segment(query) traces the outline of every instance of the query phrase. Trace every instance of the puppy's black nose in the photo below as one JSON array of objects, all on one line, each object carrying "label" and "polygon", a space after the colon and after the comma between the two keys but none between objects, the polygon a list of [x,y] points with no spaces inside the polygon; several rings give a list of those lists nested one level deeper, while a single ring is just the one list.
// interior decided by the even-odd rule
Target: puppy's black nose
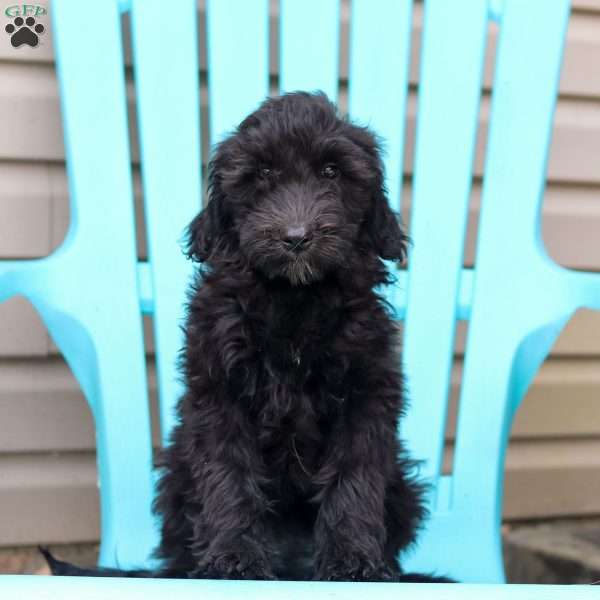
[{"label": "puppy's black nose", "polygon": [[297,253],[299,253],[307,249],[310,244],[312,236],[310,235],[305,226],[294,226],[286,229],[282,236],[282,241],[287,250]]}]

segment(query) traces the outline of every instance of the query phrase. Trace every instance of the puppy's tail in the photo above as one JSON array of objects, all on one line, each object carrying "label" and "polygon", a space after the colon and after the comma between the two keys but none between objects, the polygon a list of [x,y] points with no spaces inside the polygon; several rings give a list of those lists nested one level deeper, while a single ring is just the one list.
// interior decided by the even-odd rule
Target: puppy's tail
[{"label": "puppy's tail", "polygon": [[40,546],[38,548],[40,552],[44,557],[51,571],[52,575],[59,576],[76,576],[99,577],[121,577],[144,578],[161,577],[160,573],[147,570],[122,570],[110,568],[82,568],[67,562],[56,559],[47,548]]},{"label": "puppy's tail", "polygon": [[432,574],[410,573],[402,573],[399,577],[398,581],[406,583],[457,583],[457,581],[444,576],[440,576]]}]

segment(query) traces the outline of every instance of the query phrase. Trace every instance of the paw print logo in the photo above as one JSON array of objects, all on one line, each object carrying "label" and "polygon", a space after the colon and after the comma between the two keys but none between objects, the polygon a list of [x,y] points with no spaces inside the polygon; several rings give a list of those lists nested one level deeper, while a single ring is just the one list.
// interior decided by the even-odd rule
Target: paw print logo
[{"label": "paw print logo", "polygon": [[13,22],[6,25],[5,30],[7,34],[11,35],[10,39],[12,46],[16,48],[24,44],[35,48],[39,42],[39,34],[42,34],[46,30],[42,24],[36,22],[34,18],[30,16],[25,19],[19,16],[13,20]]}]

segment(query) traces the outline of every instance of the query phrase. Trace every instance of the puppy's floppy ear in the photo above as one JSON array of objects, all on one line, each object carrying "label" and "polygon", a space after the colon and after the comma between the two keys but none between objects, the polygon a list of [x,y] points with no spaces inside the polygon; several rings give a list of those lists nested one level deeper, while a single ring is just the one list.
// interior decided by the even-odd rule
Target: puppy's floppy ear
[{"label": "puppy's floppy ear", "polygon": [[209,258],[215,245],[215,240],[218,235],[218,212],[215,201],[209,201],[208,205],[193,219],[186,229],[185,240],[185,252],[188,258],[196,262],[203,262]]},{"label": "puppy's floppy ear", "polygon": [[384,181],[384,170],[381,155],[381,142],[375,133],[366,127],[362,127],[350,124],[345,133],[369,158],[371,173],[374,177],[371,183],[371,205],[367,212],[364,227],[374,249],[381,258],[401,261],[405,259],[408,240],[401,227],[399,218],[389,207]]},{"label": "puppy's floppy ear", "polygon": [[225,252],[229,247],[230,239],[229,222],[225,205],[226,199],[221,187],[222,171],[222,165],[227,159],[227,139],[218,146],[214,157],[210,162],[208,168],[208,191],[209,199],[207,205],[191,222],[187,228],[185,238],[186,255],[191,259],[197,262],[207,261],[210,257]]},{"label": "puppy's floppy ear", "polygon": [[406,247],[408,242],[408,238],[401,228],[399,218],[391,209],[382,186],[373,196],[371,208],[367,217],[366,225],[369,236],[376,251],[381,258],[390,260],[403,261],[406,256]]}]

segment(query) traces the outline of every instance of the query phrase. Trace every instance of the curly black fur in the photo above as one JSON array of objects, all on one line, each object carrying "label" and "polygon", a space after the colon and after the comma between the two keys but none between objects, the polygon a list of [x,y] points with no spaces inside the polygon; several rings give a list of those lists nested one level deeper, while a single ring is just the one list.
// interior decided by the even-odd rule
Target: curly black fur
[{"label": "curly black fur", "polygon": [[[209,204],[189,225],[187,250],[191,259],[204,263],[190,292],[182,364],[186,390],[178,405],[179,422],[162,457],[160,485],[154,509],[162,519],[162,538],[155,554],[162,562],[161,576],[251,579],[401,580],[397,556],[413,542],[424,515],[421,485],[413,478],[413,465],[398,442],[396,426],[405,406],[395,327],[375,288],[388,280],[382,259],[403,260],[406,238],[387,202],[379,148],[373,133],[342,118],[323,94],[296,93],[267,100],[219,145],[209,168]],[[422,576],[404,575],[406,580],[423,580]]]}]

